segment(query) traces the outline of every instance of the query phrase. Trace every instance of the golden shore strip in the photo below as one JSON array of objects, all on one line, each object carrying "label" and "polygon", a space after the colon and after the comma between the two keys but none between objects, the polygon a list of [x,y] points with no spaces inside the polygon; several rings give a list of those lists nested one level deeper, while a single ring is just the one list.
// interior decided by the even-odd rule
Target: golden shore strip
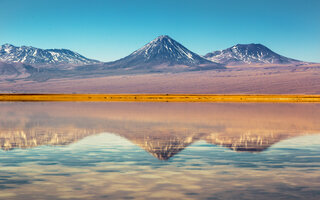
[{"label": "golden shore strip", "polygon": [[222,95],[216,94],[212,95],[204,94],[0,94],[0,101],[95,101],[99,102],[103,101],[110,102],[120,101],[133,102],[320,102],[320,95]]}]

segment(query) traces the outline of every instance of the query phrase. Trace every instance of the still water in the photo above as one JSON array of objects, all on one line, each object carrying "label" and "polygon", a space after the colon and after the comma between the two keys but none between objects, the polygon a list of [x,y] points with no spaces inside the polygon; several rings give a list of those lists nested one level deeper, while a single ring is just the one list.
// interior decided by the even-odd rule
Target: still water
[{"label": "still water", "polygon": [[0,107],[0,199],[163,199],[320,199],[320,104],[260,104],[245,103],[241,104],[231,103],[108,103],[50,102],[46,103],[18,102],[1,102]]}]

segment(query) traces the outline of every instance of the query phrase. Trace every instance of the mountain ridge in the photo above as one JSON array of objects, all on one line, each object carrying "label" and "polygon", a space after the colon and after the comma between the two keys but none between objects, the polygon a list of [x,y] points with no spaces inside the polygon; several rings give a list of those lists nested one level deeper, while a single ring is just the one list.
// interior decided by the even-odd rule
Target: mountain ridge
[{"label": "mountain ridge", "polygon": [[95,64],[100,63],[100,61],[89,59],[73,51],[66,49],[43,49],[30,46],[15,46],[11,44],[6,43],[6,44],[0,46],[0,61],[8,63],[19,63],[37,65],[64,65],[68,64],[75,65],[80,65]]},{"label": "mountain ridge", "polygon": [[220,63],[230,65],[251,64],[291,64],[304,62],[298,60],[286,57],[276,53],[267,47],[261,44],[249,43],[251,44],[238,44],[226,49],[222,50],[214,51],[210,53],[207,53],[204,57],[212,61]]}]

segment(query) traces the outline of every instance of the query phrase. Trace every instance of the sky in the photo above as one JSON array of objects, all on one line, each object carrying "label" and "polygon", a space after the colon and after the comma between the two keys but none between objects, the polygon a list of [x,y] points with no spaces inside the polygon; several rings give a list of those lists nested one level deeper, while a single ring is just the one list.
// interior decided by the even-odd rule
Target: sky
[{"label": "sky", "polygon": [[18,46],[24,45],[47,49],[52,48],[66,48],[77,52],[89,58],[105,61],[112,61],[128,55],[160,35],[168,35],[179,42],[192,51],[201,55],[213,51],[227,48],[236,44],[259,43],[282,55],[289,57],[306,61],[320,62],[320,0],[173,0],[0,0],[0,44],[9,43]]}]

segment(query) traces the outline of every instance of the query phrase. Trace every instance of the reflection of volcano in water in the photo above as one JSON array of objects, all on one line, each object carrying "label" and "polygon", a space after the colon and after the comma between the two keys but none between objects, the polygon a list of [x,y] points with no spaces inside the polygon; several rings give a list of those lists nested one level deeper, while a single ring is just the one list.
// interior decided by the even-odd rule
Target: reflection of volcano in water
[{"label": "reflection of volcano in water", "polygon": [[191,137],[184,138],[174,137],[163,138],[157,137],[156,138],[148,137],[149,138],[145,138],[143,142],[139,143],[136,139],[135,142],[137,144],[155,157],[161,160],[166,160],[172,157],[184,149],[188,146],[193,143],[193,138]]},{"label": "reflection of volcano in water", "polygon": [[[317,121],[320,117],[320,106],[303,104],[288,107],[270,104],[261,106],[256,104],[242,106],[230,104],[130,104],[123,103],[99,104],[86,103],[70,104],[61,103],[52,105],[20,103],[21,104],[0,104],[0,146],[4,150],[11,150],[15,148],[30,148],[42,145],[67,145],[78,141],[88,136],[103,132],[114,133],[128,140],[144,149],[155,157],[161,160],[167,160],[195,142],[201,140],[205,141],[210,144],[224,146],[235,151],[260,152],[280,141],[292,137],[320,132],[320,126]],[[296,111],[300,115],[292,115],[292,110]],[[262,107],[265,111],[261,112]],[[21,107],[30,109],[21,109]]]},{"label": "reflection of volcano in water", "polygon": [[131,135],[127,134],[122,136],[126,138],[135,144],[139,146],[160,160],[167,160],[177,154],[188,146],[195,142],[197,140],[198,140],[197,136],[194,134],[187,135],[183,134],[172,134],[160,133],[158,134],[156,133],[148,135],[145,133],[142,135],[137,135],[133,134]]}]

